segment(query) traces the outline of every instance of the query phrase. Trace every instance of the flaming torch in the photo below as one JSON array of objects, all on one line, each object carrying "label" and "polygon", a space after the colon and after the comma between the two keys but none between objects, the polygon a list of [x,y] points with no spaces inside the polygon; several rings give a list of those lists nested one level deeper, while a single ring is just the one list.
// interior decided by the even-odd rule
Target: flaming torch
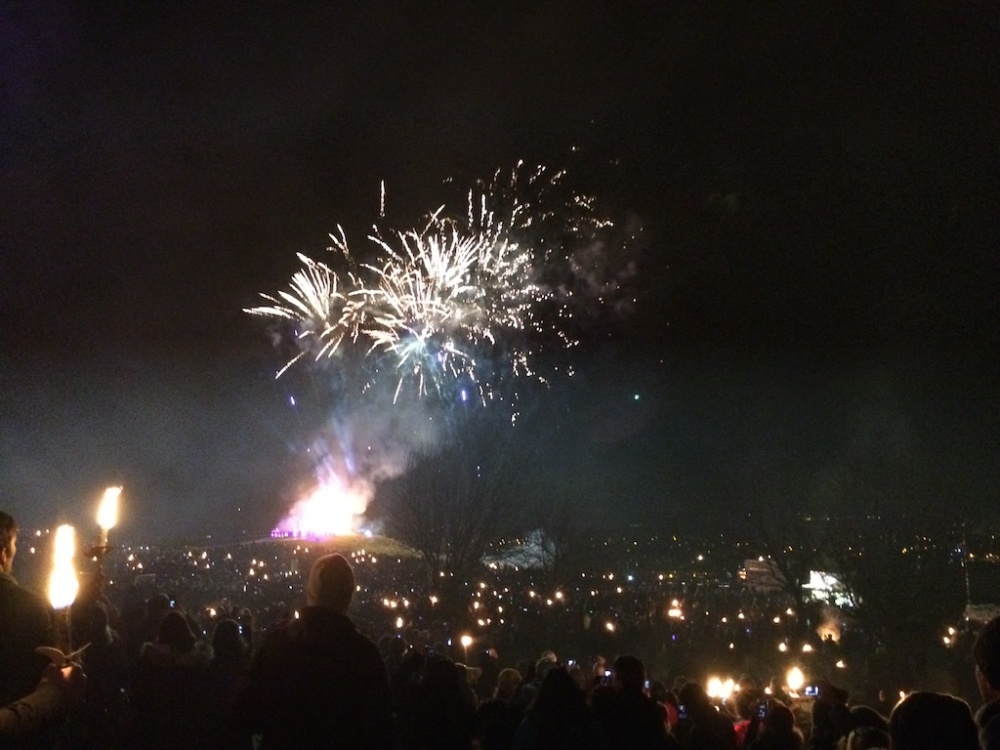
[{"label": "flaming torch", "polygon": [[117,522],[119,500],[122,490],[121,486],[113,486],[106,489],[103,495],[97,514],[97,522],[100,529],[98,547],[107,550],[108,544],[108,531],[115,526]]},{"label": "flaming torch", "polygon": [[87,550],[87,556],[96,559],[97,563],[98,586],[102,585],[103,577],[103,561],[110,548],[108,541],[108,532],[117,524],[119,500],[122,490],[122,486],[112,486],[105,490],[100,503],[97,514],[97,522],[99,529],[97,545]]},{"label": "flaming torch", "polygon": [[67,652],[72,650],[71,608],[79,589],[79,584],[73,562],[75,551],[75,529],[70,525],[61,525],[56,530],[54,542],[52,570],[49,579],[48,594],[51,605],[55,611],[65,610]]}]

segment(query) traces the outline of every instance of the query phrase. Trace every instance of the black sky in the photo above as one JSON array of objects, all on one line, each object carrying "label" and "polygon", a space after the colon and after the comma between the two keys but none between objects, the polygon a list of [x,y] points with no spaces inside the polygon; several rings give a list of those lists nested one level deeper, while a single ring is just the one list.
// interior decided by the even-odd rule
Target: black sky
[{"label": "black sky", "polygon": [[566,426],[550,443],[573,471],[547,477],[554,489],[604,505],[626,496],[637,513],[658,517],[692,506],[731,512],[762,503],[854,508],[878,497],[888,507],[989,509],[1000,491],[997,273],[1000,117],[999,15],[990,3],[755,4],[546,2],[542,3],[128,4],[94,11],[82,3],[38,2],[0,8],[0,315],[0,428],[0,502],[26,520],[73,519],[108,480],[131,487],[134,530],[191,530],[212,523],[266,527],[301,477],[295,453],[310,422],[285,407],[289,386],[269,379],[278,364],[258,322],[240,312],[260,292],[285,285],[299,251],[319,254],[338,223],[357,239],[377,216],[379,180],[389,185],[389,213],[405,225],[439,203],[445,177],[480,177],[520,159],[544,164],[574,146],[617,167],[603,190],[644,226],[636,313],[586,349],[579,382],[551,396]]}]

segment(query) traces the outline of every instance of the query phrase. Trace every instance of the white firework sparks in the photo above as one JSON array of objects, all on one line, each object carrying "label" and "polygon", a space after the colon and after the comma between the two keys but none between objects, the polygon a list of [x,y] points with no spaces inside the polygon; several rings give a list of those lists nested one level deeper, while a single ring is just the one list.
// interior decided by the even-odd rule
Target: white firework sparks
[{"label": "white firework sparks", "polygon": [[298,351],[278,374],[309,354],[316,360],[337,356],[346,342],[363,350],[365,360],[383,365],[389,362],[396,378],[395,399],[410,382],[417,396],[448,393],[447,385],[463,378],[472,382],[483,402],[493,397],[493,381],[507,373],[516,377],[537,376],[532,361],[542,338],[566,347],[577,343],[564,324],[573,317],[566,308],[572,292],[553,292],[557,285],[545,283],[546,266],[566,265],[568,259],[556,257],[565,249],[565,238],[579,238],[606,226],[596,215],[592,197],[558,193],[563,172],[551,174],[542,166],[524,176],[521,163],[508,176],[499,171],[490,182],[468,193],[468,215],[465,221],[444,217],[444,206],[431,214],[423,230],[376,232],[369,236],[378,254],[373,263],[356,264],[342,229],[331,237],[348,270],[342,273],[299,253],[302,268],[294,274],[287,290],[261,296],[269,303],[245,312],[290,323]]}]

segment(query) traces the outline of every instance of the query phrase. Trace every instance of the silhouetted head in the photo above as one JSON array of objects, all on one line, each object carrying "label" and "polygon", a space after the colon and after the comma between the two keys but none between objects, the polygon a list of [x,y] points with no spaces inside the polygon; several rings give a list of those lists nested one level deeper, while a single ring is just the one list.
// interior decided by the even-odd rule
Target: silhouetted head
[{"label": "silhouetted head", "polygon": [[512,697],[515,691],[522,680],[522,676],[516,669],[510,668],[504,668],[499,673],[497,679],[496,696],[502,699],[508,699]]},{"label": "silhouetted head", "polygon": [[192,650],[197,639],[190,629],[186,619],[180,612],[173,610],[166,615],[160,624],[157,636],[158,643],[170,646],[171,649],[180,653],[186,653]]},{"label": "silhouetted head", "polygon": [[227,661],[237,661],[244,658],[247,649],[246,644],[242,637],[239,623],[231,619],[226,619],[221,621],[216,625],[212,641],[213,653],[217,659]]},{"label": "silhouetted head", "polygon": [[613,665],[614,682],[619,689],[626,692],[642,692],[645,677],[645,667],[643,663],[638,657],[631,655],[622,655],[617,657]]},{"label": "silhouetted head", "polygon": [[979,750],[977,729],[969,705],[963,701],[951,695],[931,692],[913,692],[895,706],[889,719],[889,727],[893,750],[940,750],[944,748],[951,750]]},{"label": "silhouetted head", "polygon": [[355,581],[352,567],[342,555],[336,553],[321,557],[312,565],[306,589],[307,605],[327,608],[341,614],[346,614],[355,589]]},{"label": "silhouetted head", "polygon": [[764,729],[770,734],[782,736],[791,734],[795,726],[794,716],[791,710],[783,704],[779,703],[775,703],[768,709],[767,713],[762,722]]}]

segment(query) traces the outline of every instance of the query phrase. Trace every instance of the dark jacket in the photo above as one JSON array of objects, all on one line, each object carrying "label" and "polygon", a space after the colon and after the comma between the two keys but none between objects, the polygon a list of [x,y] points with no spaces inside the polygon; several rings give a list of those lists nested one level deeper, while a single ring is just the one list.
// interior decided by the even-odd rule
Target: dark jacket
[{"label": "dark jacket", "polygon": [[278,627],[265,639],[254,659],[247,688],[239,701],[242,720],[249,733],[262,735],[262,750],[332,748],[359,750],[380,750],[391,746],[393,738],[387,674],[376,645],[359,633],[348,617],[320,607],[306,607],[300,619]]},{"label": "dark jacket", "polygon": [[660,710],[652,699],[640,692],[623,690],[618,692],[599,709],[595,708],[595,712],[604,729],[609,742],[613,748],[624,750],[667,750],[678,747],[673,738],[669,736]]},{"label": "dark jacket", "polygon": [[35,648],[42,645],[54,646],[54,634],[51,609],[39,595],[20,586],[10,574],[0,572],[0,705],[5,705],[28,695],[36,689],[48,659],[35,653]]},{"label": "dark jacket", "polygon": [[995,698],[982,706],[975,715],[975,720],[978,730],[980,747],[984,750],[1000,750],[1000,698]]},{"label": "dark jacket", "polygon": [[208,655],[197,648],[181,653],[162,643],[146,643],[143,648],[140,659],[132,673],[131,696],[132,723],[126,746],[134,750],[169,750],[182,747],[191,749],[205,747],[205,686]]}]

